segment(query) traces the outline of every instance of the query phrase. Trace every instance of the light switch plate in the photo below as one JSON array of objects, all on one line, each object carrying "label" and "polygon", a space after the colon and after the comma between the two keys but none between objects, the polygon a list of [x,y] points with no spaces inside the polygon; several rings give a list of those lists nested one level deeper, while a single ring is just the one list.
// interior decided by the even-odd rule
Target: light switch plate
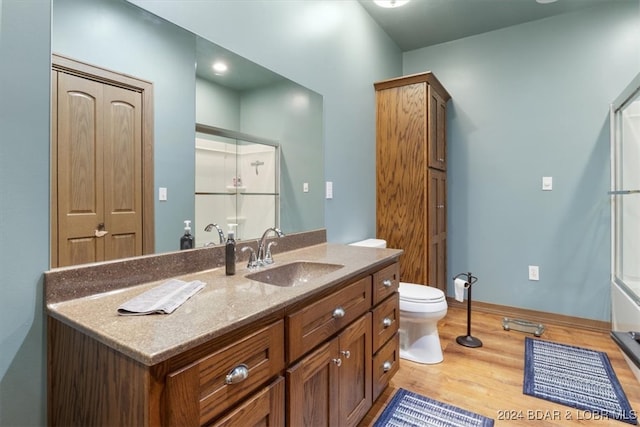
[{"label": "light switch plate", "polygon": [[327,181],[326,184],[326,199],[332,199],[333,197],[333,184],[331,181]]},{"label": "light switch plate", "polygon": [[159,201],[167,201],[168,196],[167,189],[166,187],[159,187],[158,195],[159,199]]},{"label": "light switch plate", "polygon": [[551,177],[542,177],[542,190],[545,191],[551,191],[553,187],[553,178]]},{"label": "light switch plate", "polygon": [[305,193],[309,192],[309,184],[306,182],[304,182],[303,185],[303,192],[305,192]]}]

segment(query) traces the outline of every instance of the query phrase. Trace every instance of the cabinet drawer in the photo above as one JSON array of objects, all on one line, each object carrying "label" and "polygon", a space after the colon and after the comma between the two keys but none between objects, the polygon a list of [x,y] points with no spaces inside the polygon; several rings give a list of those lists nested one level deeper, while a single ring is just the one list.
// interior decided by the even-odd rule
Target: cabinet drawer
[{"label": "cabinet drawer", "polygon": [[244,337],[182,369],[169,373],[166,377],[165,400],[165,414],[168,425],[203,425],[244,398],[269,379],[282,372],[284,368],[284,321],[279,321]]},{"label": "cabinet drawer", "polygon": [[397,333],[393,338],[388,341],[378,352],[374,357],[373,362],[373,398],[374,402],[378,398],[380,394],[388,384],[393,375],[398,371],[400,358],[399,355],[399,337]]},{"label": "cabinet drawer", "polygon": [[338,331],[369,310],[371,306],[371,275],[347,286],[322,299],[310,304],[304,308],[287,316],[288,344],[288,361],[291,363],[316,346],[326,340]]},{"label": "cabinet drawer", "polygon": [[209,427],[233,427],[256,426],[260,425],[267,426],[285,426],[285,385],[283,377],[278,377],[274,382],[245,400],[241,405],[222,419],[214,423]]},{"label": "cabinet drawer", "polygon": [[390,295],[398,290],[400,277],[399,263],[395,263],[377,272],[373,276],[373,305],[378,304]]},{"label": "cabinet drawer", "polygon": [[373,353],[377,352],[381,346],[387,342],[398,330],[400,318],[399,301],[399,294],[396,292],[373,309]]}]

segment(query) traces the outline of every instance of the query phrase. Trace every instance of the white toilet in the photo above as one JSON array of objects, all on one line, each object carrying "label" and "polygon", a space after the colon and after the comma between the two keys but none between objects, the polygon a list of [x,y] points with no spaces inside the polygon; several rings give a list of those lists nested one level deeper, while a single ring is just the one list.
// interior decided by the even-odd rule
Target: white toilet
[{"label": "white toilet", "polygon": [[[444,292],[436,288],[410,283],[401,282],[399,287],[400,307],[400,323],[399,327],[400,345],[400,358],[424,364],[434,364],[442,362],[443,355],[438,333],[437,324],[447,313],[447,304]],[[378,248],[386,248],[386,241],[381,239],[369,239],[353,243],[350,245]]]}]

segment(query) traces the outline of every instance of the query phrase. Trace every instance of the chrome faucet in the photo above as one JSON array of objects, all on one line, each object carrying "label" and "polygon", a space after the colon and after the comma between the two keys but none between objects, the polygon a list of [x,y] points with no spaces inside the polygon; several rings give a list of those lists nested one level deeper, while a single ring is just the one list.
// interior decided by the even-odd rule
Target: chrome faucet
[{"label": "chrome faucet", "polygon": [[250,251],[250,255],[248,261],[247,267],[249,270],[253,270],[257,268],[259,266],[258,261],[257,261],[255,252],[252,247],[248,246],[243,246],[245,247],[242,247],[241,251],[244,252]]},{"label": "chrome faucet", "polygon": [[257,261],[258,265],[264,265],[273,263],[273,259],[271,255],[270,247],[265,246],[267,237],[270,232],[274,232],[278,237],[283,237],[284,233],[279,229],[274,227],[270,227],[264,232],[259,242],[258,248]]},{"label": "chrome faucet", "polygon": [[209,232],[215,227],[217,231],[219,236],[220,244],[226,243],[225,242],[225,238],[224,234],[222,230],[216,223],[211,223],[213,224],[209,224],[205,227],[204,231]]}]

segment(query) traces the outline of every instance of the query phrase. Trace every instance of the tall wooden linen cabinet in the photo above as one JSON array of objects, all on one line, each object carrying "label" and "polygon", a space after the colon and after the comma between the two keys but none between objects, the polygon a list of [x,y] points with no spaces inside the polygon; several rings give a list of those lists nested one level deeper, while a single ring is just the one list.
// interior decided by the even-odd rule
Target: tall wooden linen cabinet
[{"label": "tall wooden linen cabinet", "polygon": [[386,240],[389,247],[403,249],[404,253],[400,260],[400,277],[401,281],[434,286],[446,292],[446,245],[447,237],[446,214],[446,108],[450,95],[431,71],[374,83],[376,98],[376,197],[377,237]]}]

